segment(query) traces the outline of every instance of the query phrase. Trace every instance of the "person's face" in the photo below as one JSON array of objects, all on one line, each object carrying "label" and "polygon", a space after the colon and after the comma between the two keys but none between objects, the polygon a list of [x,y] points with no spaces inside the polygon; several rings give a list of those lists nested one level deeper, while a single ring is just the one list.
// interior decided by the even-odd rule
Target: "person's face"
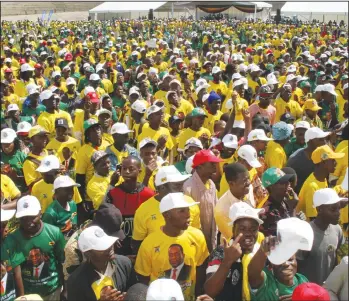
[{"label": "person's face", "polygon": [[66,138],[68,135],[68,131],[65,127],[59,126],[60,127],[56,127],[56,137],[59,139],[57,140],[62,140]]},{"label": "person's face", "polygon": [[49,60],[48,58],[48,63],[49,67],[53,67],[54,65],[54,60],[50,58]]},{"label": "person's face", "polygon": [[199,151],[202,150],[198,147],[194,146],[190,146],[187,150],[184,151],[184,154],[186,158],[188,158],[194,155]]},{"label": "person's face", "polygon": [[192,126],[195,128],[201,128],[203,125],[205,120],[205,116],[195,116],[197,117],[192,117]]},{"label": "person's face", "polygon": [[156,160],[157,156],[156,147],[152,145],[144,147],[140,150],[140,155],[145,165],[149,164],[150,161],[155,160]]},{"label": "person's face", "polygon": [[169,99],[168,99],[170,104],[171,104],[178,108],[179,106],[179,102],[178,98],[177,93],[173,93],[169,95]]},{"label": "person's face", "polygon": [[139,95],[135,93],[134,93],[129,96],[130,100],[131,103],[135,102],[139,97]]},{"label": "person's face", "polygon": [[61,76],[59,75],[57,76],[55,76],[54,79],[54,83],[56,84],[60,84],[61,82]]},{"label": "person's face", "polygon": [[55,198],[59,201],[63,202],[67,201],[68,202],[72,200],[73,199],[74,191],[74,187],[73,186],[69,187],[59,188],[55,190]]},{"label": "person's face", "polygon": [[200,168],[202,173],[210,178],[215,174],[217,170],[216,165],[217,167],[217,163],[211,162],[206,162],[197,167]]},{"label": "person's face", "polygon": [[261,97],[259,97],[260,103],[262,106],[269,106],[271,102],[272,98],[272,95],[271,94],[264,97],[259,96]]},{"label": "person's face", "polygon": [[244,254],[252,252],[254,245],[257,241],[259,225],[258,222],[250,218],[241,218],[243,219],[238,219],[234,224],[233,232],[235,239],[241,232],[243,235],[239,242],[242,250]]},{"label": "person's face", "polygon": [[95,126],[91,128],[90,127],[89,134],[88,132],[90,140],[93,145],[97,145],[97,146],[101,145],[102,141],[102,130],[100,126]]},{"label": "person's face", "polygon": [[110,171],[111,163],[109,156],[107,156],[102,158],[95,163],[95,169],[98,174],[102,176],[106,176],[108,175]]},{"label": "person's face", "polygon": [[42,148],[42,149],[45,148],[48,142],[48,138],[46,134],[39,134],[32,137],[31,136],[31,141],[33,145],[33,147]]},{"label": "person's face", "polygon": [[42,172],[41,174],[43,178],[43,179],[46,183],[53,184],[54,181],[59,172],[57,171],[59,170],[51,170],[47,172]]},{"label": "person's face", "polygon": [[105,114],[100,114],[98,117],[98,121],[102,126],[104,128],[108,128],[110,126],[111,122],[111,118],[109,114],[107,113],[103,113]]},{"label": "person's face", "polygon": [[172,268],[176,268],[184,262],[184,255],[179,246],[171,246],[168,251],[169,259],[170,265],[171,263]]},{"label": "person's face", "polygon": [[161,122],[162,122],[164,118],[164,114],[163,110],[161,110],[157,112],[151,114],[148,119],[149,119],[149,123],[152,124],[161,124]]},{"label": "person's face", "polygon": [[189,227],[190,221],[190,212],[189,208],[176,208],[164,213],[165,218],[166,222],[172,225],[172,227],[181,230],[185,230]]},{"label": "person's face", "polygon": [[289,186],[289,182],[288,181],[285,183],[276,183],[270,186],[270,192],[273,196],[273,197],[276,201],[281,202],[284,198],[286,195],[287,190]]},{"label": "person's face", "polygon": [[30,234],[34,234],[39,230],[41,223],[41,211],[38,215],[34,216],[27,216],[20,218],[19,217],[20,228],[26,233]]},{"label": "person's face", "polygon": [[44,260],[43,256],[39,249],[32,249],[29,253],[29,260],[32,262],[35,267],[39,266]]},{"label": "person's face", "polygon": [[245,91],[244,86],[244,85],[240,85],[234,88],[235,90],[240,96],[241,97],[243,98],[244,96]]},{"label": "person's face", "polygon": [[284,263],[280,265],[274,265],[272,264],[273,273],[276,278],[280,282],[284,284],[294,283],[293,282],[294,277],[297,271],[297,262],[296,257],[294,254],[291,258]]},{"label": "person's face", "polygon": [[323,220],[328,222],[333,225],[337,225],[339,223],[340,213],[341,205],[340,207],[340,202],[337,202],[337,203],[329,205],[322,205],[318,207],[317,206],[318,215],[322,217]]},{"label": "person's face", "polygon": [[15,146],[14,142],[11,143],[1,143],[1,147],[4,153],[7,154],[12,154],[13,150],[14,152]]},{"label": "person's face", "polygon": [[314,111],[307,109],[306,108],[305,112],[307,116],[311,119],[315,119],[317,115],[317,111]]},{"label": "person's face", "polygon": [[307,129],[303,128],[298,128],[295,130],[295,134],[297,143],[302,145],[305,144],[305,133]]},{"label": "person's face", "polygon": [[67,89],[69,94],[73,94],[75,91],[75,87],[77,87],[73,84],[69,85],[68,84]]},{"label": "person's face", "polygon": [[128,143],[129,139],[129,135],[127,134],[119,134],[115,133],[117,134],[113,134],[114,143],[117,143],[118,145],[122,145],[122,146]]},{"label": "person's face", "polygon": [[104,264],[108,262],[110,262],[114,260],[116,256],[114,252],[114,245],[104,251],[101,251],[91,250],[85,253],[86,257],[90,260],[90,262],[96,266],[99,266]]},{"label": "person's face", "polygon": [[335,159],[328,159],[323,162],[323,163],[328,173],[334,173],[336,165],[337,165],[337,163]]},{"label": "person's face", "polygon": [[214,101],[213,101],[211,105],[210,104],[210,109],[214,112],[215,112],[220,109],[221,104],[221,100],[219,99]]},{"label": "person's face", "polygon": [[282,99],[287,102],[288,101],[290,100],[292,93],[292,89],[290,87],[286,87],[284,88],[283,89],[283,90],[281,94]]},{"label": "person's face", "polygon": [[90,84],[94,89],[98,89],[97,88],[99,85],[100,81],[98,80],[90,80]]},{"label": "person's face", "polygon": [[243,199],[243,197],[249,193],[250,184],[250,179],[248,171],[240,173],[235,181],[230,181],[228,182],[230,189],[231,193],[237,198],[239,199]]},{"label": "person's face", "polygon": [[258,141],[253,141],[252,145],[257,151],[258,152],[262,152],[266,150],[267,144],[268,142],[267,141],[257,140]]},{"label": "person's face", "polygon": [[121,176],[123,177],[124,181],[135,180],[137,180],[138,175],[140,172],[141,168],[139,162],[133,159],[124,159],[122,163],[121,170]]},{"label": "person's face", "polygon": [[44,104],[48,110],[51,110],[56,108],[56,100],[54,96],[54,94],[51,98],[44,100]]}]

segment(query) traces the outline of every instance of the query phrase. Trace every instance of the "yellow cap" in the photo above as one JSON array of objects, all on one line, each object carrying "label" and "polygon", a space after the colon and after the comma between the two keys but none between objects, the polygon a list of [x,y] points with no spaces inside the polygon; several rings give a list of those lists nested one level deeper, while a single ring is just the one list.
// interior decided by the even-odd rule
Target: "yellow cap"
[{"label": "yellow cap", "polygon": [[48,132],[42,127],[39,125],[37,125],[33,127],[29,130],[28,137],[30,138],[36,135],[41,133],[44,134],[48,134]]},{"label": "yellow cap", "polygon": [[318,107],[317,101],[314,99],[309,99],[305,101],[303,109],[305,110],[318,111],[321,109],[322,109],[319,105]]},{"label": "yellow cap", "polygon": [[328,145],[324,145],[315,149],[315,150],[312,154],[311,158],[314,164],[317,164],[329,159],[338,159],[343,158],[345,154],[343,153],[337,153],[332,150]]}]

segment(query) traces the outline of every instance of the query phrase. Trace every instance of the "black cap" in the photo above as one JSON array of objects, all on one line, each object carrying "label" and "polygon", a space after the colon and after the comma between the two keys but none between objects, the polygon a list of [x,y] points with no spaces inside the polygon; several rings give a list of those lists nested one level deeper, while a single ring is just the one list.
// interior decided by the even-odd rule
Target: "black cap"
[{"label": "black cap", "polygon": [[282,115],[281,114],[280,121],[283,121],[287,123],[292,123],[293,120],[294,122],[295,118],[296,117],[294,117],[290,114],[288,113],[286,113]]},{"label": "black cap", "polygon": [[171,124],[177,122],[181,122],[184,120],[177,116],[171,116],[169,119],[169,124]]},{"label": "black cap", "polygon": [[69,129],[68,123],[67,119],[63,118],[57,118],[55,121],[55,128],[59,127],[63,127],[67,129]]},{"label": "black cap", "polygon": [[102,203],[99,208],[95,213],[94,218],[91,225],[96,225],[100,227],[104,230],[106,234],[110,236],[117,237],[121,240],[124,240],[126,236],[122,229],[123,223],[122,215],[119,209],[118,209],[112,204],[106,203]]}]

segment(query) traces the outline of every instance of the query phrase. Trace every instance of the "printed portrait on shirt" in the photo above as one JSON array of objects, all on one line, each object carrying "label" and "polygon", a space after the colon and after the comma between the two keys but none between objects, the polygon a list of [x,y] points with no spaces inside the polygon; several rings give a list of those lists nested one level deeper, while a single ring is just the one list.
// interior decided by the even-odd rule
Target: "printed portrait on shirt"
[{"label": "printed portrait on shirt", "polygon": [[1,301],[13,300],[16,296],[16,294],[13,275],[12,268],[8,263],[8,261],[1,261]]},{"label": "printed portrait on shirt", "polygon": [[168,250],[169,262],[171,266],[171,269],[165,271],[165,277],[168,278],[176,280],[180,285],[186,284],[186,282],[188,282],[190,278],[191,266],[185,264],[185,256],[182,245],[177,244],[171,244]]},{"label": "printed portrait on shirt", "polygon": [[35,247],[30,250],[27,258],[27,262],[24,268],[25,274],[30,275],[32,278],[37,279],[41,279],[50,276],[49,269],[49,256],[44,253],[39,247]]}]

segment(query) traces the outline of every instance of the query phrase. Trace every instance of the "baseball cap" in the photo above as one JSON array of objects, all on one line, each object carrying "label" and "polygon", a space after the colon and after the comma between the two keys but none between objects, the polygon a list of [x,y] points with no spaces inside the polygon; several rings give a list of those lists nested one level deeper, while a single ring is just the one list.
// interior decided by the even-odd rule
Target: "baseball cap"
[{"label": "baseball cap", "polygon": [[314,238],[313,230],[309,223],[300,219],[296,217],[292,217],[277,221],[277,235],[279,243],[270,252],[268,256],[269,261],[273,264],[278,265],[282,264],[290,258],[299,250],[310,251],[312,247]]},{"label": "baseball cap", "polygon": [[262,183],[265,188],[266,188],[277,183],[281,184],[286,183],[294,176],[292,174],[288,174],[284,173],[281,169],[274,167],[270,167],[272,168],[269,168],[263,173],[262,178]]},{"label": "baseball cap", "polygon": [[84,120],[83,127],[85,132],[90,128],[94,126],[100,126],[100,123],[99,123],[94,119],[91,118],[89,119],[85,121]]},{"label": "baseball cap", "polygon": [[97,116],[98,117],[103,114],[108,114],[110,118],[111,116],[112,118],[112,112],[109,110],[104,108],[100,108],[102,109],[98,110],[96,114]]},{"label": "baseball cap", "polygon": [[145,138],[141,141],[140,141],[139,145],[139,149],[141,149],[147,145],[150,144],[156,147],[157,147],[158,143],[157,145],[157,142],[149,138]]},{"label": "baseball cap", "polygon": [[101,159],[110,155],[104,151],[96,151],[96,153],[95,151],[91,157],[91,161],[94,165],[95,164]]},{"label": "baseball cap", "polygon": [[273,139],[267,137],[264,131],[265,130],[259,129],[253,129],[248,135],[248,140],[249,142],[254,141],[259,141],[257,140],[264,141],[269,141]]},{"label": "baseball cap", "polygon": [[214,153],[210,150],[202,150],[198,152],[197,152],[194,157],[193,159],[193,163],[192,167],[194,168],[198,166],[207,162],[217,163],[222,162],[222,160],[214,155]]},{"label": "baseball cap", "polygon": [[187,202],[183,193],[181,192],[177,192],[179,193],[170,193],[161,199],[160,206],[160,212],[163,213],[173,209],[180,208],[185,208],[193,206],[197,204],[199,204],[199,202],[195,202],[189,203]]},{"label": "baseball cap", "polygon": [[232,80],[237,79],[243,78],[241,77],[243,76],[239,73],[234,73],[232,76]]},{"label": "baseball cap", "polygon": [[200,80],[199,78],[196,82],[196,85],[197,87],[195,91],[197,95],[202,89],[206,88],[206,89],[210,87],[210,86],[205,79],[200,78]]},{"label": "baseball cap", "polygon": [[208,104],[212,104],[214,102],[212,101],[221,100],[221,98],[215,91],[211,91],[209,94],[208,98],[207,99]]},{"label": "baseball cap", "polygon": [[4,63],[9,63],[7,62],[12,63],[12,59],[10,58],[6,58],[4,61]]},{"label": "baseball cap", "polygon": [[48,132],[43,128],[39,125],[35,125],[37,126],[33,126],[29,131],[28,137],[31,138],[36,135],[43,134],[48,134]]},{"label": "baseball cap", "polygon": [[13,73],[12,69],[10,68],[6,68],[4,71],[4,73]]},{"label": "baseball cap", "polygon": [[287,83],[297,78],[296,77],[294,74],[290,74],[288,75],[287,75],[286,79],[286,83]]},{"label": "baseball cap", "polygon": [[25,63],[21,65],[20,70],[21,72],[32,71],[36,70],[27,63]]},{"label": "baseball cap", "polygon": [[133,132],[133,131],[128,129],[127,125],[124,123],[123,123],[118,122],[114,124],[111,129],[111,133],[112,135],[117,133],[118,134],[127,134]]},{"label": "baseball cap", "polygon": [[280,121],[284,121],[285,122],[289,125],[293,123],[295,119],[295,117],[289,113],[287,112],[283,114],[280,117]]},{"label": "baseball cap", "polygon": [[330,159],[338,159],[343,158],[345,154],[343,153],[337,153],[332,150],[329,145],[324,145],[319,147],[314,150],[311,156],[311,158],[314,164],[318,164],[322,162],[323,161]]},{"label": "baseball cap", "polygon": [[192,167],[193,161],[193,159],[195,155],[194,155],[190,157],[189,157],[186,162],[185,167],[186,172],[189,174],[191,174],[193,169]]},{"label": "baseball cap", "polygon": [[210,61],[205,61],[203,65],[202,66],[204,67],[209,64],[213,65],[212,64],[212,62]]},{"label": "baseball cap", "polygon": [[94,73],[90,75],[89,80],[91,81],[95,81],[100,80],[100,76],[98,74]]},{"label": "baseball cap", "polygon": [[246,144],[247,145],[244,145],[239,148],[237,153],[239,157],[245,160],[250,166],[254,168],[258,168],[262,166],[257,157],[257,153],[254,147]]},{"label": "baseball cap", "polygon": [[53,92],[50,90],[44,90],[44,91],[40,93],[40,100],[43,101],[49,99],[53,96]]},{"label": "baseball cap", "polygon": [[29,132],[32,127],[32,126],[29,122],[23,121],[19,123],[18,122],[17,129],[17,134],[22,133],[29,133]]},{"label": "baseball cap", "polygon": [[117,237],[109,236],[98,226],[92,226],[88,227],[82,231],[78,239],[78,246],[81,252],[86,252],[90,250],[100,251],[104,251],[111,247],[118,239]]},{"label": "baseball cap", "polygon": [[68,79],[67,77],[66,84],[68,86],[73,84],[74,85],[76,85],[76,82],[73,78],[69,77]]},{"label": "baseball cap", "polygon": [[231,134],[227,134],[223,137],[222,141],[223,145],[228,148],[237,149],[238,145],[238,140],[236,135]]},{"label": "baseball cap", "polygon": [[137,100],[131,105],[131,109],[132,109],[139,113],[144,114],[146,111],[146,106],[144,102],[145,101]]},{"label": "baseball cap", "polygon": [[135,94],[140,95],[138,89],[139,88],[133,87],[131,88],[130,88],[129,92],[129,96],[132,96],[130,95]]},{"label": "baseball cap", "polygon": [[167,101],[169,97],[171,94],[175,94],[178,92],[174,91],[169,91],[166,93],[166,97]]},{"label": "baseball cap", "polygon": [[295,288],[292,294],[292,301],[300,301],[298,300],[307,301],[327,301],[331,299],[329,294],[327,290],[319,285],[315,283],[302,283]]},{"label": "baseball cap", "polygon": [[58,176],[54,181],[53,185],[53,189],[55,190],[59,188],[74,187],[80,187],[80,184],[76,183],[73,179],[68,176],[60,175],[62,176]]},{"label": "baseball cap", "polygon": [[173,279],[166,279],[162,278],[164,279],[158,279],[154,281],[150,284],[148,288],[146,297],[146,301],[171,300],[184,300],[183,292],[182,291],[181,287],[177,281]]},{"label": "baseball cap", "polygon": [[260,209],[255,209],[245,202],[240,201],[242,202],[237,202],[232,205],[229,210],[229,217],[231,221],[227,224],[232,227],[233,223],[239,219],[246,218],[250,218],[256,220],[259,224],[263,224],[263,221],[259,218],[259,214],[265,212],[264,208]]},{"label": "baseball cap", "polygon": [[206,113],[205,112],[202,108],[197,107],[195,108],[194,108],[190,114],[190,117],[197,117],[202,116],[207,117]]},{"label": "baseball cap", "polygon": [[280,83],[279,82],[276,77],[274,73],[271,73],[267,75],[267,81],[268,85],[272,85]]},{"label": "baseball cap", "polygon": [[96,92],[89,92],[85,95],[90,99],[91,103],[99,103],[100,101]]},{"label": "baseball cap", "polygon": [[17,136],[16,132],[12,129],[10,128],[6,128],[2,130],[1,131],[1,143],[12,143],[15,139]]},{"label": "baseball cap", "polygon": [[310,125],[309,122],[305,121],[299,121],[295,123],[295,129],[301,128],[310,129]]},{"label": "baseball cap", "polygon": [[215,74],[221,72],[221,71],[220,67],[216,66],[215,65],[212,69],[212,74]]},{"label": "baseball cap", "polygon": [[64,128],[69,129],[69,127],[67,119],[63,118],[57,118],[55,121],[55,128],[59,127],[63,127]]},{"label": "baseball cap", "polygon": [[303,109],[305,110],[318,111],[321,109],[322,109],[318,104],[316,100],[314,99],[307,99],[304,104],[304,105]]},{"label": "baseball cap", "polygon": [[27,216],[34,216],[38,215],[41,210],[41,206],[39,201],[35,196],[29,195],[25,195],[27,196],[22,197],[17,201],[17,205],[16,218],[19,218]]},{"label": "baseball cap", "polygon": [[317,127],[312,127],[306,131],[305,134],[305,142],[307,143],[311,140],[313,139],[324,138],[330,135],[330,132],[325,132],[321,129]]},{"label": "baseball cap", "polygon": [[54,78],[57,76],[61,76],[61,72],[59,71],[54,71],[53,73],[52,71],[51,77]]},{"label": "baseball cap", "polygon": [[7,112],[14,111],[18,111],[19,109],[18,105],[16,104],[9,104],[7,108]]},{"label": "baseball cap", "polygon": [[295,65],[290,65],[287,69],[287,73],[296,72],[297,70]]},{"label": "baseball cap", "polygon": [[253,64],[250,69],[251,72],[256,72],[261,71],[260,67],[254,64]]},{"label": "baseball cap", "polygon": [[154,179],[155,186],[159,186],[163,185],[167,183],[172,183],[181,182],[186,180],[191,176],[189,175],[182,175],[173,164],[169,166],[164,166],[160,168],[159,169],[155,176],[155,181]]},{"label": "baseball cap", "polygon": [[318,207],[322,205],[329,205],[337,203],[341,201],[348,201],[348,198],[343,198],[339,197],[337,193],[334,189],[330,188],[324,188],[316,191],[315,192],[313,198],[313,205],[315,208]]},{"label": "baseball cap", "polygon": [[197,147],[201,149],[203,149],[203,146],[201,142],[198,138],[193,137],[189,139],[188,139],[185,144],[185,150],[186,150],[190,147],[192,146]]},{"label": "baseball cap", "polygon": [[60,169],[60,163],[58,158],[54,155],[49,155],[45,157],[44,157],[40,164],[40,165],[36,170],[36,171],[41,172],[48,172],[55,169]]},{"label": "baseball cap", "polygon": [[335,91],[335,89],[334,85],[333,85],[329,83],[325,84],[323,86],[323,92],[327,92],[335,96],[339,96],[338,95]]},{"label": "baseball cap", "polygon": [[16,211],[15,209],[11,210],[5,210],[1,208],[1,222],[4,222],[9,220],[15,215]]},{"label": "baseball cap", "polygon": [[274,140],[282,140],[286,139],[290,137],[292,131],[291,130],[287,125],[287,123],[281,121],[273,125],[272,129],[272,133]]},{"label": "baseball cap", "polygon": [[146,112],[147,117],[148,119],[150,115],[154,113],[159,112],[161,109],[162,111],[162,108],[158,106],[154,105],[153,105],[149,107]]}]

